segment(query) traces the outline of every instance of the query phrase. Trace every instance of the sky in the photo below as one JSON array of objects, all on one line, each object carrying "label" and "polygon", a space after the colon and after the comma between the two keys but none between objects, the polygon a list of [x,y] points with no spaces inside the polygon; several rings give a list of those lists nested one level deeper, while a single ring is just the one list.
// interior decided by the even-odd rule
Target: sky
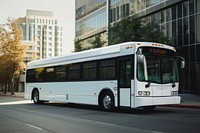
[{"label": "sky", "polygon": [[27,9],[43,11],[52,11],[54,15],[54,18],[58,20],[58,24],[62,26],[63,28],[63,54],[71,53],[72,50],[73,52],[74,45],[73,47],[75,35],[75,0],[0,0],[0,24],[5,24],[7,21],[8,17],[10,17],[16,19],[20,17],[25,17],[26,15],[26,11]]}]

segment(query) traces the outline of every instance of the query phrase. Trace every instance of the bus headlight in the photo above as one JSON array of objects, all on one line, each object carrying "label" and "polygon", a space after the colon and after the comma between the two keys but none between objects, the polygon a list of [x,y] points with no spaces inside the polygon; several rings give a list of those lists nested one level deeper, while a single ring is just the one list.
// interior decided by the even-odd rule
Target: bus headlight
[{"label": "bus headlight", "polygon": [[171,91],[171,95],[175,96],[178,95],[178,91]]},{"label": "bus headlight", "polygon": [[150,96],[150,91],[138,91],[139,96]]}]

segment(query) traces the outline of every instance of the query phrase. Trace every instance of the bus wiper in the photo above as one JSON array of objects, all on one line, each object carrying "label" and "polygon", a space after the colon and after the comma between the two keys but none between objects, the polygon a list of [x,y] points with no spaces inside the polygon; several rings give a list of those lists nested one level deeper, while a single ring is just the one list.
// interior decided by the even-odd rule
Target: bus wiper
[{"label": "bus wiper", "polygon": [[155,71],[154,71],[152,79],[148,82],[149,83],[145,85],[145,88],[149,88],[150,86],[150,85],[154,79],[156,74],[156,68]]},{"label": "bus wiper", "polygon": [[173,79],[173,76],[171,72],[169,75],[170,79],[172,82],[172,86],[173,88],[177,86],[176,85]]}]

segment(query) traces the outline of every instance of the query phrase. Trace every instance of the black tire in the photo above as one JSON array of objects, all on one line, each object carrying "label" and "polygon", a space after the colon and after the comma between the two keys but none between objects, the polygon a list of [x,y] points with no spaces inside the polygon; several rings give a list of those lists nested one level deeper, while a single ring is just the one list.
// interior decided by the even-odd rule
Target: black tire
[{"label": "black tire", "polygon": [[107,92],[106,92],[102,94],[100,100],[100,106],[102,110],[107,111],[113,111],[114,109],[114,98],[112,94],[113,93]]},{"label": "black tire", "polygon": [[34,104],[39,104],[40,102],[39,98],[39,94],[38,90],[35,89],[33,92],[32,97],[32,101],[33,99]]}]

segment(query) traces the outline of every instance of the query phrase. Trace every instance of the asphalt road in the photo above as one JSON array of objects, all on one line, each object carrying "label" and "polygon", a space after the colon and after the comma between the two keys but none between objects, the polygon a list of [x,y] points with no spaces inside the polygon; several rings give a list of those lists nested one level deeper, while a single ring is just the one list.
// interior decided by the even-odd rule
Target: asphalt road
[{"label": "asphalt road", "polygon": [[137,110],[127,109],[116,110],[115,112],[105,112],[98,110],[98,108],[94,106],[77,105],[73,104],[51,103],[47,103],[43,105],[35,105],[29,101],[18,98],[4,97],[0,97],[0,133],[149,133],[169,132],[180,133],[200,133],[200,109],[189,109],[166,107],[158,107],[155,111],[151,112],[146,112],[140,109]]}]

